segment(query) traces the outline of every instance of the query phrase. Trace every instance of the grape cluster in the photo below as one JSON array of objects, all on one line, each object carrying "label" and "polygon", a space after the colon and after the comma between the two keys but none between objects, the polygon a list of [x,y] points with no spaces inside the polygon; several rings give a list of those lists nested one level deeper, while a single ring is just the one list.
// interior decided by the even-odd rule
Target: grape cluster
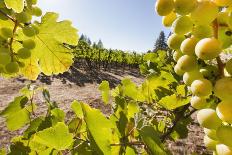
[{"label": "grape cluster", "polygon": [[157,0],[155,5],[156,11],[160,16],[164,16],[162,22],[164,26],[171,27],[173,33],[172,33],[167,42],[168,46],[173,50],[173,58],[176,62],[174,69],[177,75],[183,76],[183,82],[188,86],[192,96],[190,103],[192,107],[198,110],[197,118],[199,123],[204,129],[205,133],[204,142],[208,149],[213,150],[216,155],[232,155],[232,76],[232,58],[224,64],[221,60],[220,57],[221,52],[232,45],[232,0]]},{"label": "grape cluster", "polygon": [[[25,6],[23,11],[19,13],[15,12],[11,9],[8,9],[3,1],[0,2],[0,8],[2,13],[0,15],[0,21],[8,21],[12,20],[14,22],[12,26],[6,25],[0,25],[0,73],[8,74],[14,74],[19,72],[21,67],[22,69],[25,65],[23,60],[30,58],[32,53],[31,54],[32,50],[36,47],[36,43],[34,42],[34,38],[39,32],[38,27],[36,24],[32,24],[30,23],[34,15],[38,17],[42,15],[42,13],[41,9],[35,6],[37,4],[37,0],[28,0],[25,2]],[[24,36],[22,40],[18,39],[17,37],[17,33],[20,33],[23,32]]]}]

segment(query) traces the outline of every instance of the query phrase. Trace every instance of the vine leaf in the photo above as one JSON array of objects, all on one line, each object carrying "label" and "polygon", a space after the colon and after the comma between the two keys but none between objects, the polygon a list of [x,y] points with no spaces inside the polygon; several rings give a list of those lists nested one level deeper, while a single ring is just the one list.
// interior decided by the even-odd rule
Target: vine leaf
[{"label": "vine leaf", "polygon": [[28,99],[26,97],[22,96],[18,97],[16,97],[14,101],[10,103],[8,107],[3,110],[0,114],[0,116],[4,116],[6,118],[7,128],[10,130],[16,130],[22,127],[30,121],[29,117],[30,115],[30,113],[28,109],[27,108],[29,107],[25,107],[25,105],[28,101]]},{"label": "vine leaf", "polygon": [[99,155],[108,154],[112,154],[110,143],[113,138],[115,138],[112,133],[112,128],[113,130],[114,126],[99,110],[93,109],[87,105],[82,103],[83,104],[81,104],[84,115],[84,118],[89,132],[91,137],[90,142],[94,149]]},{"label": "vine leaf", "polygon": [[99,90],[100,90],[102,95],[102,99],[105,104],[108,104],[110,99],[110,89],[109,82],[107,81],[103,81],[99,86]]},{"label": "vine leaf", "polygon": [[173,110],[179,107],[186,105],[190,102],[190,99],[188,98],[183,98],[174,94],[173,95],[164,97],[159,101],[159,104],[163,106],[165,108],[169,110]]},{"label": "vine leaf", "polygon": [[5,3],[7,8],[9,9],[13,9],[16,13],[18,13],[22,12],[24,8],[25,0],[4,0]]},{"label": "vine leaf", "polygon": [[29,39],[33,39],[37,46],[32,50],[32,54],[31,58],[25,61],[25,67],[21,71],[23,75],[32,80],[36,80],[36,79],[41,71],[46,75],[58,74],[67,71],[73,62],[73,57],[72,50],[63,44],[73,45],[77,45],[78,39],[77,30],[71,26],[71,21],[63,21],[57,22],[58,14],[50,12],[44,15],[41,20],[41,23],[35,23],[38,29],[39,33],[33,37],[29,38],[20,33],[19,38],[22,40]]},{"label": "vine leaf", "polygon": [[63,122],[59,122],[53,127],[51,127],[36,133],[33,139],[33,141],[47,146],[58,150],[64,150],[68,148],[72,143],[73,142],[73,138],[71,132],[70,134],[68,128]]},{"label": "vine leaf", "polygon": [[154,128],[149,126],[146,126],[142,128],[139,132],[141,136],[142,139],[147,146],[153,155],[154,154],[159,154],[166,155],[167,153],[165,151],[163,145],[162,147],[162,142],[160,141],[158,133],[156,132]]}]

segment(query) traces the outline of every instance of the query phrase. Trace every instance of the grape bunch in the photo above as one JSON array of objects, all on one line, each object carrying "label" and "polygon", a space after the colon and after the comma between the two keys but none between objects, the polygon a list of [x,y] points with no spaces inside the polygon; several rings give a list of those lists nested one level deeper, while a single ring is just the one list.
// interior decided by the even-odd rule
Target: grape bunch
[{"label": "grape bunch", "polygon": [[[32,51],[36,46],[34,39],[35,35],[39,34],[38,25],[30,23],[34,15],[38,17],[42,15],[41,9],[35,6],[37,4],[37,0],[26,0],[24,8],[21,12],[16,12],[12,9],[7,7],[4,1],[0,1],[0,11],[1,9],[0,18],[0,22],[5,24],[0,25],[0,74],[5,74],[7,75],[16,74],[25,66],[24,61],[32,56]],[[23,33],[25,37],[21,38],[17,38],[17,33]]]},{"label": "grape bunch", "polygon": [[232,58],[226,62],[222,61],[220,56],[224,49],[229,48],[232,44],[232,0],[157,0],[155,5],[156,11],[160,16],[163,16],[162,22],[165,27],[171,27],[172,33],[168,39],[167,44],[173,51],[173,58],[176,62],[174,70],[178,75],[183,76],[183,82],[187,85],[192,96],[190,103],[192,107],[198,110],[197,118],[199,123],[204,129],[205,134],[204,141],[206,147],[218,155],[232,155],[232,74]]}]

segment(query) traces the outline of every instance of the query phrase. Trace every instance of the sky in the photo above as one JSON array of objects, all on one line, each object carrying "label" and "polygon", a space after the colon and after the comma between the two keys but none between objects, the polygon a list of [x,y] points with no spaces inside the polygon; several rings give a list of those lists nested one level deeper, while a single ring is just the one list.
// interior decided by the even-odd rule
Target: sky
[{"label": "sky", "polygon": [[104,47],[108,48],[125,50],[141,52],[146,52],[153,48],[155,41],[159,35],[160,31],[163,30],[168,34],[168,29],[162,26],[161,22],[162,18],[158,16],[155,12],[154,8],[155,0],[38,0],[38,4],[44,12],[56,12],[60,14],[60,20],[66,19],[72,21],[74,27],[75,27],[79,30],[79,34],[85,34],[90,38],[92,42],[101,39],[104,45]]}]

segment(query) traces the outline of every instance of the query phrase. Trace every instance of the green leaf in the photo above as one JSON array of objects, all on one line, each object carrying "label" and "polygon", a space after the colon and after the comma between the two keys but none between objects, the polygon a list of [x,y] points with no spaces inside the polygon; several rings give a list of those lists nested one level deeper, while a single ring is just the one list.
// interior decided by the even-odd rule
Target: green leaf
[{"label": "green leaf", "polygon": [[112,128],[116,128],[113,125],[99,110],[93,109],[89,106],[87,104],[83,104],[83,102],[81,105],[83,110],[84,116],[85,121],[89,132],[91,135],[91,145],[95,148],[93,148],[99,155],[108,154],[106,155],[111,154],[111,148],[110,143],[113,136],[112,135]]},{"label": "green leaf", "polygon": [[136,154],[134,149],[128,146],[126,149],[126,151],[125,155],[136,155]]},{"label": "green leaf", "polygon": [[184,85],[181,85],[177,86],[176,90],[178,94],[182,96],[186,96],[186,86]]},{"label": "green leaf", "polygon": [[51,148],[53,148],[59,150],[64,150],[68,148],[71,144],[72,144],[73,140],[71,132],[70,134],[68,128],[63,122],[59,122],[53,127],[48,128],[42,131],[36,133],[33,139],[33,141],[47,146]]},{"label": "green leaf", "polygon": [[102,100],[103,100],[105,104],[108,104],[110,99],[110,89],[109,82],[107,81],[101,81],[103,82],[99,85],[99,89],[101,92],[102,96]]},{"label": "green leaf", "polygon": [[71,105],[72,110],[74,111],[78,118],[83,118],[83,113],[81,105],[81,103],[77,101],[73,101]]},{"label": "green leaf", "polygon": [[[72,50],[68,48],[63,45],[64,43],[70,45],[77,45],[78,39],[77,30],[71,26],[71,21],[63,21],[57,22],[58,14],[49,12],[44,15],[41,20],[41,23],[37,24],[37,26],[39,33],[33,37],[29,38],[35,41],[36,47],[32,51],[31,58],[24,60],[25,66],[21,70],[22,74],[29,79],[34,80],[38,77],[39,73],[42,72],[47,75],[58,74],[67,71],[73,62],[73,57]],[[23,40],[29,39],[21,32],[18,39]]]},{"label": "green leaf", "polygon": [[151,152],[152,154],[157,155],[165,155],[167,154],[164,149],[162,145],[162,143],[159,138],[159,136],[153,127],[147,126],[144,127],[140,130],[139,131],[141,137],[144,142],[147,146]]},{"label": "green leaf", "polygon": [[25,130],[24,135],[25,138],[29,139],[31,136],[32,135],[37,132],[39,127],[44,120],[44,117],[39,117],[35,119],[31,122],[29,127]]},{"label": "green leaf", "polygon": [[65,115],[64,111],[58,108],[54,108],[56,109],[52,109],[51,112],[53,125],[57,123],[58,122],[64,122]]},{"label": "green leaf", "polygon": [[186,105],[190,102],[190,98],[184,98],[180,96],[178,96],[174,94],[173,95],[164,97],[159,101],[159,104],[163,106],[165,108],[169,110],[173,110],[182,106]]},{"label": "green leaf", "polygon": [[124,95],[130,97],[135,100],[139,99],[138,98],[139,93],[137,88],[135,84],[136,83],[134,83],[129,79],[123,79],[122,81],[123,87],[123,91]]},{"label": "green leaf", "polygon": [[134,118],[134,115],[140,111],[140,109],[137,103],[135,102],[131,102],[133,101],[129,102],[127,107],[128,109],[128,114],[127,114],[129,119],[132,118]]},{"label": "green leaf", "polygon": [[22,12],[24,8],[24,4],[25,0],[4,0],[5,3],[7,8],[9,9],[13,9],[16,13],[18,13]]}]

